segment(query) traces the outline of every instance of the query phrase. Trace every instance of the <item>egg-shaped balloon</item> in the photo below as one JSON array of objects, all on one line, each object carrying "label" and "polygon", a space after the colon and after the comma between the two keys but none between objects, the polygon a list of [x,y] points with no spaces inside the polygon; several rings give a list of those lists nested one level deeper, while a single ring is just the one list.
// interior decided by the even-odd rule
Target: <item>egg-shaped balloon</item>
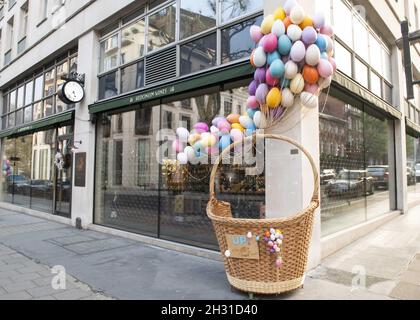
[{"label": "egg-shaped balloon", "polygon": [[217,126],[220,121],[226,121],[225,117],[221,116],[218,116],[212,120],[212,125]]},{"label": "egg-shaped balloon", "polygon": [[200,122],[194,125],[194,129],[195,129],[197,133],[201,133],[208,132],[209,130],[209,128],[207,124],[203,122]]},{"label": "egg-shaped balloon", "polygon": [[244,137],[243,132],[246,130],[241,131],[240,129],[233,128],[235,129],[232,129],[230,134],[231,136],[231,140],[234,142],[242,141]]},{"label": "egg-shaped balloon", "polygon": [[307,92],[312,93],[310,94],[316,95],[318,94],[319,88],[318,84],[311,84],[307,83],[306,85],[305,83],[304,91]]},{"label": "egg-shaped balloon", "polygon": [[331,37],[334,35],[334,31],[331,25],[325,25],[320,29],[320,33],[328,36]]},{"label": "egg-shaped balloon", "polygon": [[292,23],[289,16],[287,16],[283,21],[283,22],[285,26],[286,31],[286,33],[288,29],[292,24]]},{"label": "egg-shaped balloon", "polygon": [[295,77],[291,82],[290,84],[290,88],[291,92],[295,94],[299,94],[303,91],[305,83],[304,79],[302,75],[303,74],[298,73]]},{"label": "egg-shaped balloon", "polygon": [[332,57],[329,57],[328,60],[329,61],[333,68],[333,72],[336,72],[337,68],[336,60]]},{"label": "egg-shaped balloon", "polygon": [[282,78],[285,72],[285,68],[284,63],[280,60],[279,59],[274,61],[273,62],[270,66],[269,70],[272,77],[277,78]]},{"label": "egg-shaped balloon", "polygon": [[223,150],[229,147],[231,143],[231,135],[229,134],[227,135],[223,135],[220,139],[219,145],[222,150]]},{"label": "egg-shaped balloon", "polygon": [[188,155],[187,156],[187,158],[189,162],[193,162],[195,160],[196,156],[195,150],[191,146],[187,146],[184,150],[184,154]]},{"label": "egg-shaped balloon", "polygon": [[282,20],[276,20],[273,25],[271,30],[272,34],[276,35],[277,37],[277,38],[286,33],[286,29],[284,24]]},{"label": "egg-shaped balloon", "polygon": [[273,15],[269,15],[264,18],[262,23],[261,26],[261,32],[266,35],[270,33],[273,25],[275,21],[275,19]]},{"label": "egg-shaped balloon", "polygon": [[291,12],[293,8],[297,5],[298,5],[297,1],[295,0],[287,0],[284,4],[283,8],[286,14],[289,15],[290,15]]},{"label": "egg-shaped balloon", "polygon": [[328,78],[328,77],[332,76],[333,72],[333,67],[329,61],[327,60],[321,59],[318,64],[317,69],[320,76],[324,78]]},{"label": "egg-shaped balloon", "polygon": [[287,31],[287,36],[292,40],[290,41],[295,42],[301,39],[302,33],[302,29],[298,26],[294,24],[290,25]]},{"label": "egg-shaped balloon", "polygon": [[247,108],[247,114],[252,120],[254,116],[257,111],[257,109],[253,109],[249,108],[248,110]]},{"label": "egg-shaped balloon", "polygon": [[321,58],[321,54],[319,49],[317,45],[313,44],[307,48],[306,53],[305,59],[306,63],[307,64],[311,66],[316,66]]},{"label": "egg-shaped balloon", "polygon": [[258,84],[258,82],[254,80],[249,84],[248,88],[248,92],[250,96],[256,95],[255,94]]},{"label": "egg-shaped balloon", "polygon": [[291,59],[295,62],[300,62],[305,58],[306,52],[305,46],[302,41],[298,41],[294,43],[291,49],[290,55]]},{"label": "egg-shaped balloon", "polygon": [[327,78],[320,78],[319,82],[318,83],[320,89],[322,90],[329,87],[332,81],[332,77],[331,76]]},{"label": "egg-shaped balloon", "polygon": [[315,43],[316,40],[318,35],[316,31],[313,27],[308,26],[308,27],[305,28],[302,33],[302,40],[306,45],[310,45]]},{"label": "egg-shaped balloon", "polygon": [[307,27],[313,27],[313,21],[310,16],[306,15],[304,19],[300,25],[299,23],[299,27],[303,30]]},{"label": "egg-shaped balloon", "polygon": [[324,37],[326,41],[327,45],[326,46],[326,53],[330,56],[332,55],[334,48],[333,40],[329,36],[325,35],[324,36]]},{"label": "egg-shaped balloon", "polygon": [[183,152],[184,148],[183,143],[179,140],[177,139],[173,141],[172,146],[172,150],[177,153],[182,152]]},{"label": "egg-shaped balloon", "polygon": [[282,99],[281,91],[278,88],[274,87],[269,92],[267,96],[267,106],[270,108],[275,108],[279,107]]},{"label": "egg-shaped balloon", "polygon": [[266,81],[267,85],[271,86],[272,87],[278,86],[279,82],[279,78],[277,77],[273,77],[271,74],[270,69],[268,69],[266,75]]},{"label": "egg-shaped balloon", "polygon": [[230,132],[231,128],[231,124],[227,121],[225,121],[221,122],[223,121],[219,122],[217,128],[218,126],[219,131],[223,134],[226,134]]},{"label": "egg-shaped balloon", "polygon": [[266,68],[257,68],[254,73],[254,80],[259,83],[265,83]]},{"label": "egg-shaped balloon", "polygon": [[253,61],[254,65],[258,68],[265,66],[267,59],[267,57],[263,47],[258,47],[255,51],[253,55]]},{"label": "egg-shaped balloon", "polygon": [[285,108],[289,108],[293,106],[294,102],[294,94],[288,88],[284,88],[282,91],[282,97],[281,106]]},{"label": "egg-shaped balloon", "polygon": [[177,159],[181,165],[186,165],[188,162],[188,156],[183,152],[182,152],[177,155]]},{"label": "egg-shaped balloon", "polygon": [[306,65],[305,65],[302,72],[302,75],[306,83],[311,84],[315,84],[317,83],[319,79],[319,75],[317,70],[318,69],[312,66]]},{"label": "egg-shaped balloon", "polygon": [[300,99],[302,104],[306,107],[310,109],[314,109],[318,107],[318,97],[308,92],[302,92],[300,95]]},{"label": "egg-shaped balloon", "polygon": [[249,96],[247,99],[247,107],[251,109],[257,109],[259,106],[259,104],[255,96]]},{"label": "egg-shaped balloon", "polygon": [[321,29],[325,24],[325,16],[323,12],[317,12],[313,17],[313,23],[315,28],[317,29]]},{"label": "egg-shaped balloon", "polygon": [[324,36],[325,35],[319,34],[315,43],[318,47],[320,51],[321,52],[325,52],[327,48],[327,42]]},{"label": "egg-shaped balloon", "polygon": [[185,128],[179,127],[176,131],[178,137],[180,141],[185,142],[189,141],[188,140],[189,134],[190,134],[188,130]]},{"label": "egg-shaped balloon", "polygon": [[298,67],[296,63],[290,60],[285,64],[285,75],[284,75],[286,79],[293,79],[296,75],[298,72]]},{"label": "egg-shaped balloon", "polygon": [[286,13],[284,9],[281,6],[279,7],[275,10],[274,15],[275,20],[279,20],[283,21],[286,17]]},{"label": "egg-shaped balloon", "polygon": [[293,7],[290,13],[290,18],[292,22],[293,23],[297,25],[301,24],[303,21],[305,17],[305,12],[302,6],[298,5],[297,5]]},{"label": "egg-shaped balloon", "polygon": [[277,59],[281,59],[281,57],[280,53],[276,50],[271,53],[267,55],[267,64],[270,65],[271,65],[271,63]]},{"label": "egg-shaped balloon", "polygon": [[278,44],[278,51],[281,55],[286,56],[288,56],[290,52],[292,47],[292,43],[290,39],[287,35],[283,35],[279,37]]},{"label": "egg-shaped balloon", "polygon": [[230,124],[239,123],[239,119],[240,115],[238,114],[230,114],[227,118],[227,119]]},{"label": "egg-shaped balloon", "polygon": [[320,57],[321,57],[321,59],[329,60],[328,59],[329,57],[327,53],[325,52],[323,52]]},{"label": "egg-shaped balloon", "polygon": [[216,139],[215,135],[211,134],[207,135],[206,134],[203,138],[202,136],[201,142],[203,147],[212,147],[217,143],[217,139]]},{"label": "egg-shaped balloon", "polygon": [[253,25],[250,29],[250,35],[252,40],[256,43],[258,43],[261,39],[263,36],[262,31],[261,33],[261,28],[259,26]]},{"label": "egg-shaped balloon", "polygon": [[247,115],[245,116],[241,116],[239,119],[240,123],[242,126],[243,127],[247,129],[248,128],[253,128],[254,126],[253,120]]},{"label": "egg-shaped balloon", "polygon": [[197,133],[192,133],[194,134],[190,134],[188,141],[188,142],[191,146],[195,145],[195,143],[201,139],[201,135]]},{"label": "egg-shaped balloon", "polygon": [[246,131],[245,130],[245,128],[239,123],[233,123],[231,127],[232,128],[231,131],[234,129],[240,130],[242,132]]},{"label": "egg-shaped balloon", "polygon": [[220,130],[215,126],[211,126],[210,128],[210,132],[213,134],[218,135]]},{"label": "egg-shaped balloon", "polygon": [[262,129],[266,128],[267,124],[267,122],[265,114],[260,111],[257,111],[254,116],[254,122],[257,128]]},{"label": "egg-shaped balloon", "polygon": [[263,45],[264,50],[266,53],[270,53],[276,50],[277,48],[278,43],[278,39],[276,35],[273,33],[269,33],[266,37],[266,38]]},{"label": "egg-shaped balloon", "polygon": [[256,92],[256,96],[257,100],[260,104],[260,105],[264,105],[266,102],[266,97],[268,93],[269,90],[267,85],[263,83],[259,85]]}]

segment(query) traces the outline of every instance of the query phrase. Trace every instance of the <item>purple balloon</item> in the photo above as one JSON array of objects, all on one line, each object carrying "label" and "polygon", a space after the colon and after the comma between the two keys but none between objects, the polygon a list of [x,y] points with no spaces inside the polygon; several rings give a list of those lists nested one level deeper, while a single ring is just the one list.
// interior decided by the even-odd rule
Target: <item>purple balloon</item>
[{"label": "purple balloon", "polygon": [[263,105],[264,104],[266,103],[266,97],[269,91],[267,84],[263,83],[261,83],[258,87],[256,91],[256,97],[258,102]]},{"label": "purple balloon", "polygon": [[303,42],[307,45],[313,44],[315,43],[317,38],[317,34],[316,30],[312,27],[308,26],[303,30],[302,37]]},{"label": "purple balloon", "polygon": [[266,68],[257,68],[254,74],[254,80],[258,82],[259,83],[265,83]]},{"label": "purple balloon", "polygon": [[248,92],[250,96],[254,96],[256,92],[258,85],[257,81],[253,80],[248,87]]},{"label": "purple balloon", "polygon": [[306,50],[305,46],[302,41],[296,41],[292,47],[290,55],[292,60],[295,62],[299,63],[300,62],[305,58]]}]

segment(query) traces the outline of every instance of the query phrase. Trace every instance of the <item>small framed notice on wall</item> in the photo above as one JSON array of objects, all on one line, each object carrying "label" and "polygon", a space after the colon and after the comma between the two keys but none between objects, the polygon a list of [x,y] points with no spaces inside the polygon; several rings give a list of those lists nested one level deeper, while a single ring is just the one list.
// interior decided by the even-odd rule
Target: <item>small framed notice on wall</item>
[{"label": "small framed notice on wall", "polygon": [[76,153],[75,156],[75,174],[74,178],[76,187],[85,187],[86,185],[86,155],[85,151],[80,153]]}]

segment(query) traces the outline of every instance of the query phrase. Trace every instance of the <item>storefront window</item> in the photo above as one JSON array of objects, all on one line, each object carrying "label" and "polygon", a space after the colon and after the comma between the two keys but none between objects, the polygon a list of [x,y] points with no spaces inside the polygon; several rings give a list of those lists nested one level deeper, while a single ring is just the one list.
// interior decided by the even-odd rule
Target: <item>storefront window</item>
[{"label": "storefront window", "polygon": [[207,69],[216,65],[217,41],[216,33],[212,34],[204,37],[181,46],[181,75],[185,75],[191,73]]},{"label": "storefront window", "polygon": [[263,0],[221,0],[221,17],[222,22],[226,22],[239,17],[259,10],[263,8]]},{"label": "storefront window", "polygon": [[406,137],[407,159],[407,173],[408,195],[408,202],[414,202],[420,198],[420,139],[407,134]]},{"label": "storefront window", "polygon": [[326,236],[363,222],[390,211],[389,177],[390,173],[388,158],[389,148],[388,144],[389,134],[388,122],[370,115],[363,105],[353,106],[336,98],[322,94],[320,98],[320,123],[321,201],[322,236]]},{"label": "storefront window", "polygon": [[180,38],[183,39],[193,35],[209,29],[216,26],[216,0],[181,0],[181,5],[180,14],[181,18],[180,29]]},{"label": "storefront window", "polygon": [[148,36],[148,48],[149,52],[154,50],[165,46],[175,41],[176,21],[176,5],[171,5],[171,6],[161,9],[149,17]]}]

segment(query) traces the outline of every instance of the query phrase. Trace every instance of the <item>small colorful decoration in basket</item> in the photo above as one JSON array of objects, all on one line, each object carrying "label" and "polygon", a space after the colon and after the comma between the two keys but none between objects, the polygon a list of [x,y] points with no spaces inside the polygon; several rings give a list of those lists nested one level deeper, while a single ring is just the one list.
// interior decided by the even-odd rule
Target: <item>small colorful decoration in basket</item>
[{"label": "small colorful decoration in basket", "polygon": [[264,235],[264,241],[266,242],[267,246],[267,252],[270,254],[277,254],[276,265],[278,268],[282,267],[283,263],[282,256],[281,257],[282,252],[282,248],[283,240],[284,237],[281,231],[282,230],[272,228],[271,229],[266,231]]}]

